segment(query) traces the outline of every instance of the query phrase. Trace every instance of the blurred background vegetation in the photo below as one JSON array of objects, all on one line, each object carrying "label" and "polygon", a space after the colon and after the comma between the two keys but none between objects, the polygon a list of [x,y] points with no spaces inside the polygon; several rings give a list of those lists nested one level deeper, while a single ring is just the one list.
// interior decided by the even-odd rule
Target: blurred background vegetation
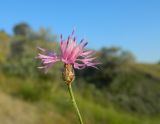
[{"label": "blurred background vegetation", "polygon": [[[57,51],[57,53],[59,48],[58,41],[58,35],[51,33],[49,29],[42,28],[35,32],[26,22],[14,25],[13,30],[14,34],[11,36],[1,29],[0,34],[0,123],[5,124],[78,124],[78,122],[71,104],[70,101],[65,83],[61,80],[61,72],[63,65],[60,63],[56,64],[46,75],[42,71],[38,70],[37,67],[41,63],[34,58],[37,54],[37,46]],[[113,47],[109,48],[105,47],[97,51],[97,58],[103,63],[98,70],[90,68],[80,71],[76,69],[76,79],[73,85],[74,90],[85,124],[160,124],[160,64],[141,64],[136,62],[136,59],[133,54],[118,47]]]}]

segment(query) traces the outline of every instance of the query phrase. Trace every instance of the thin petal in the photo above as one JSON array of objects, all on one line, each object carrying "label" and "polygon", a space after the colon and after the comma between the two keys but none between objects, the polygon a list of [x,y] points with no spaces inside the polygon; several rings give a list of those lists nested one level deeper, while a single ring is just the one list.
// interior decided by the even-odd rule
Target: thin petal
[{"label": "thin petal", "polygon": [[37,47],[37,49],[43,52],[47,51],[46,50],[40,47]]},{"label": "thin petal", "polygon": [[42,69],[46,70],[44,71],[47,72],[49,68],[52,68],[50,67],[56,63],[56,62],[60,60],[58,56],[57,56],[55,52],[48,52],[42,48],[38,48],[45,54],[39,53],[38,52],[38,56],[36,58],[41,60],[42,64],[43,65],[37,68]]},{"label": "thin petal", "polygon": [[88,50],[86,51],[82,53],[81,52],[81,56],[82,56],[94,55],[96,52],[93,50]]}]

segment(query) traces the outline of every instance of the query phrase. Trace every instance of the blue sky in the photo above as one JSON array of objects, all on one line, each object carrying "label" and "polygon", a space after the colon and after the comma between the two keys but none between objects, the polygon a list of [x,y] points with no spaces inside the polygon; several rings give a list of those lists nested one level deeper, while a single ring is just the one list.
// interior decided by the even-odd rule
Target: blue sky
[{"label": "blue sky", "polygon": [[27,22],[34,30],[38,30],[41,27],[51,28],[53,32],[57,34],[63,34],[66,36],[71,33],[72,29],[75,27],[77,36],[79,40],[84,36],[89,42],[88,47],[96,49],[99,49],[104,46],[108,47],[113,46],[118,46],[130,51],[134,53],[140,63],[141,62],[151,63],[156,62],[160,59],[160,0],[1,0],[0,5],[0,29],[3,29],[12,35],[12,29],[15,24],[22,22]]}]

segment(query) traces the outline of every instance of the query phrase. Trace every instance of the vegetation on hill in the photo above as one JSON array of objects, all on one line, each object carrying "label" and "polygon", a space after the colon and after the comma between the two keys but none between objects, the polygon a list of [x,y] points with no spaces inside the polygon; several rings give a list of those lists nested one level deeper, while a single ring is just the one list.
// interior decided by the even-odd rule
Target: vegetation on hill
[{"label": "vegetation on hill", "polygon": [[[25,23],[22,23],[15,26],[13,30],[15,35],[10,36],[2,30],[0,33],[0,103],[0,123],[7,124],[28,124],[26,123],[35,124],[49,124],[54,123],[65,124],[78,123],[73,109],[69,102],[69,97],[66,90],[65,84],[61,78],[61,70],[63,65],[57,64],[46,74],[36,68],[40,63],[35,58],[37,52],[36,48],[38,46],[54,50],[58,52],[59,47],[58,44],[58,38],[45,28],[41,29],[37,32],[33,31],[29,25]],[[111,48],[103,48],[97,52],[97,56],[103,64],[99,66],[99,70],[95,70],[90,68],[83,70],[76,70],[76,79],[73,86],[76,98],[80,107],[85,124],[158,124],[160,121],[160,98],[159,100],[160,92],[160,64],[142,64],[136,63],[136,60],[133,54],[118,47],[113,47]]]}]

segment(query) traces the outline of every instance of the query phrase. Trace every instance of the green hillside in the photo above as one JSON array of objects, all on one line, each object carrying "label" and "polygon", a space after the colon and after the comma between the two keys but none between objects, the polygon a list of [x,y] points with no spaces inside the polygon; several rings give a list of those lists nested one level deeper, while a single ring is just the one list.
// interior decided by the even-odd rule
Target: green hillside
[{"label": "green hillside", "polygon": [[[35,32],[26,24],[19,24],[15,26],[16,32],[11,36],[4,32],[0,32],[0,124],[74,124],[78,124],[77,118],[70,102],[70,98],[67,89],[66,85],[62,80],[62,74],[63,64],[61,63],[55,64],[53,68],[51,68],[47,74],[37,68],[41,63],[37,60],[35,58],[38,52],[36,48],[39,46],[50,50],[59,52],[59,44],[57,36],[49,33],[45,29]],[[136,62],[136,59],[133,54],[118,47],[112,47],[110,48],[103,48],[97,51],[96,55],[98,59],[102,64],[96,69],[89,68],[82,70],[75,70],[76,78],[73,84],[73,91],[74,89],[76,99],[84,120],[84,124],[160,124],[160,64],[141,64]]]},{"label": "green hillside", "polygon": [[[75,115],[72,106],[69,101],[70,100],[64,84],[60,81],[60,84],[53,85],[55,84],[47,80],[45,85],[49,86],[44,86],[44,83],[38,80],[28,79],[24,81],[23,79],[14,76],[14,77],[7,78],[6,75],[1,74],[0,81],[1,79],[0,85],[1,89],[0,96],[0,123],[7,124],[24,124],[28,123],[35,124],[49,124],[54,123],[65,124],[78,123]],[[114,96],[111,100],[111,96],[106,97],[101,91],[97,89],[92,85],[87,84],[85,90],[83,89],[76,88],[76,84],[74,87],[76,98],[79,104],[85,123],[86,124],[159,124],[160,120],[158,114],[151,115],[146,113],[141,107],[145,107],[145,103],[138,102],[142,98],[139,96],[135,97],[134,90],[138,88],[135,87],[144,88],[152,88],[148,90],[154,95],[159,92],[157,91],[160,87],[159,81],[155,81],[159,72],[159,65],[153,65],[155,69],[152,68],[150,72],[151,65],[135,64],[137,65],[131,65],[126,71],[137,70],[137,73],[141,73],[138,79],[144,78],[143,75],[149,75],[153,78],[148,81],[154,85],[141,84],[132,73],[131,75],[127,71],[127,77],[132,77],[136,80],[131,80],[131,82],[126,85],[124,83],[123,86],[116,85],[116,80],[118,80],[118,76],[108,90],[109,94]],[[132,111],[128,108],[128,104],[130,105],[134,104],[139,108],[135,111]],[[152,99],[148,98],[151,102],[155,103],[155,107],[159,108],[158,104],[151,100],[156,100],[156,98]],[[137,103],[128,98],[128,96],[131,98],[137,98]],[[149,98],[147,90],[146,91],[144,95]],[[127,103],[124,99],[133,104]],[[124,107],[122,101],[126,105]],[[43,84],[43,85],[39,86],[39,84]],[[118,100],[121,98],[121,101]]]}]

